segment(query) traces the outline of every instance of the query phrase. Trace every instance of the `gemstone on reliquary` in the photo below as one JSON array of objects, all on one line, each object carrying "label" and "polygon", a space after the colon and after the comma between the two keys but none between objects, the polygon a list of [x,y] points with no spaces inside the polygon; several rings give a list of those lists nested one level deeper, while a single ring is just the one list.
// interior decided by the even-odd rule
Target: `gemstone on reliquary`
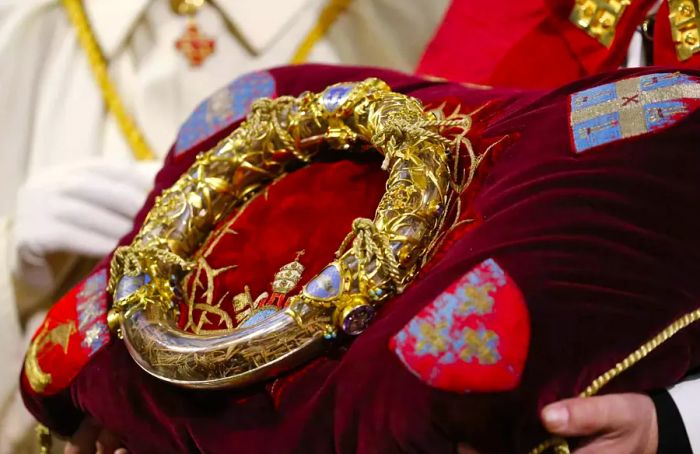
[{"label": "gemstone on reliquary", "polygon": [[277,308],[273,306],[266,306],[256,310],[238,326],[241,328],[247,328],[258,324],[271,317],[279,312]]},{"label": "gemstone on reliquary", "polygon": [[345,317],[342,323],[343,330],[350,335],[359,335],[366,329],[376,313],[374,309],[371,305],[363,305],[355,308]]},{"label": "gemstone on reliquary", "polygon": [[350,93],[356,84],[348,83],[350,84],[342,84],[329,87],[323,93],[321,101],[326,110],[332,113],[344,103],[348,98]]},{"label": "gemstone on reliquary", "polygon": [[114,301],[118,301],[129,296],[139,290],[144,285],[150,282],[150,276],[144,274],[140,274],[136,276],[123,275],[116,287],[114,294]]},{"label": "gemstone on reliquary", "polygon": [[326,267],[317,276],[307,283],[304,289],[304,294],[312,298],[324,300],[332,298],[339,295],[342,281],[341,275],[338,266],[334,264]]}]

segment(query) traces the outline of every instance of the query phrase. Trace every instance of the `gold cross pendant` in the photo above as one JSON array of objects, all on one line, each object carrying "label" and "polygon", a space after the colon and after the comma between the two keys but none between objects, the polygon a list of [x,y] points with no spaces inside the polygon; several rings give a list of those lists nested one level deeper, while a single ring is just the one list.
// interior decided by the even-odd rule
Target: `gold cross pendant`
[{"label": "gold cross pendant", "polygon": [[190,66],[195,67],[202,65],[207,58],[215,51],[215,40],[211,37],[201,33],[197,24],[191,20],[186,29],[175,44],[176,49],[188,60]]},{"label": "gold cross pendant", "polygon": [[175,44],[176,49],[188,60],[190,66],[195,67],[202,65],[207,58],[215,51],[215,40],[211,37],[201,33],[198,26],[193,18],[204,5],[206,0],[171,0],[171,7],[174,13],[183,16],[189,16],[188,24],[186,29]]}]

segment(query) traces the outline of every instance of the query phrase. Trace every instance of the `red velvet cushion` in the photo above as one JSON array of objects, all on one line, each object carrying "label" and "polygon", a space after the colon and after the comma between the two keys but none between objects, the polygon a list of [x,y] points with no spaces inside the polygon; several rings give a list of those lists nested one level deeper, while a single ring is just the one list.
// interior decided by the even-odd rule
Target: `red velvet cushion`
[{"label": "red velvet cushion", "polygon": [[[476,221],[454,230],[432,262],[405,293],[389,302],[365,334],[281,379],[238,390],[196,391],[169,386],[143,373],[130,358],[122,342],[114,340],[83,369],[67,392],[50,397],[37,396],[24,383],[25,400],[33,412],[53,427],[68,432],[79,422],[79,411],[90,415],[121,436],[130,452],[374,452],[453,452],[456,442],[464,440],[483,452],[524,452],[546,438],[536,414],[545,403],[580,393],[593,379],[610,368],[677,317],[700,306],[700,218],[697,213],[700,196],[700,115],[689,107],[684,117],[646,134],[617,140],[578,153],[570,124],[571,94],[614,80],[642,75],[652,70],[626,71],[583,81],[550,93],[473,90],[456,84],[428,82],[379,70],[321,67],[298,67],[273,70],[280,94],[296,94],[305,89],[318,90],[330,83],[375,75],[386,79],[395,87],[435,106],[447,99],[468,111],[486,105],[476,117],[472,137],[479,152],[498,140],[500,145],[492,149],[473,190],[464,194],[465,217]],[[487,259],[493,259],[517,286],[528,310],[530,339],[525,366],[516,388],[497,392],[447,392],[430,386],[408,369],[393,350],[391,340],[450,286]],[[218,266],[234,263],[240,267],[222,276],[220,286],[237,293],[244,283],[262,291],[278,267],[290,261],[298,249],[306,248],[310,273],[327,261],[355,215],[368,215],[382,191],[382,177],[374,161],[362,163],[316,164],[287,177],[270,190],[269,200],[257,199],[232,227],[241,233],[229,237],[213,254]],[[677,382],[691,367],[700,365],[700,329],[691,326],[605,387],[604,392],[650,390]],[[158,178],[158,190],[167,187],[191,163],[198,149],[169,159]]]},{"label": "red velvet cushion", "polygon": [[[298,288],[332,261],[336,250],[351,229],[352,221],[358,217],[372,217],[384,190],[386,175],[380,168],[381,160],[378,153],[371,152],[357,160],[346,160],[333,163],[318,163],[291,173],[271,186],[240,213],[234,213],[235,221],[229,228],[230,221],[224,221],[218,230],[222,233],[213,237],[218,239],[212,253],[205,257],[208,266],[214,269],[207,274],[206,267],[201,267],[196,294],[196,302],[206,303],[207,277],[213,278],[213,291],[210,298],[214,303],[223,302],[220,306],[235,320],[235,313],[231,297],[244,291],[244,286],[249,286],[253,299],[264,292],[272,292],[271,285],[274,275],[282,265],[293,262],[298,251],[305,251],[300,261],[306,268]],[[217,315],[207,314],[209,322],[203,326],[214,329],[221,328]],[[199,321],[200,311],[194,311],[195,323]]]}]

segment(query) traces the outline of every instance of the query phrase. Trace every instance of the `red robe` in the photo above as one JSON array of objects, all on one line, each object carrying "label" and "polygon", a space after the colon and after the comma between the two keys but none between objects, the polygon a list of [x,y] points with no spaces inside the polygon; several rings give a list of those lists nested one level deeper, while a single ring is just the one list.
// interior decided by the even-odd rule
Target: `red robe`
[{"label": "red robe", "polygon": [[[596,4],[604,1],[577,2],[573,0],[527,0],[492,2],[486,8],[483,2],[468,0],[453,0],[440,27],[425,51],[417,68],[417,73],[462,82],[486,85],[531,88],[553,88],[581,78],[617,69],[625,65],[627,52],[633,35],[657,0],[644,0],[632,1],[619,16],[618,22],[610,28],[615,31],[612,41],[605,45],[576,24],[570,17],[577,3]],[[663,1],[657,13],[654,29],[649,31],[654,35],[653,53],[655,65],[691,68],[700,68],[700,52],[687,59],[679,59],[676,50],[679,38],[672,35],[668,0]]]}]

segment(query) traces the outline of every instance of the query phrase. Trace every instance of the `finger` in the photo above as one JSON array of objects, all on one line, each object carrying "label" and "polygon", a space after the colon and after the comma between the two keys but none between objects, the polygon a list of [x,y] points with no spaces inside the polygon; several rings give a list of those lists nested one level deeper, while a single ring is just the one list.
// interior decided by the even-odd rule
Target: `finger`
[{"label": "finger", "polygon": [[602,437],[595,437],[587,442],[579,446],[572,454],[621,454],[625,453],[634,454],[638,454],[635,450],[631,450],[629,446],[625,447],[620,441],[615,439]]},{"label": "finger", "polygon": [[578,398],[565,400],[546,406],[542,412],[542,420],[547,430],[554,434],[562,436],[582,436],[591,435],[608,430],[613,430],[627,423],[630,419],[629,410],[623,395],[608,395],[585,398]]},{"label": "finger", "polygon": [[129,184],[141,187],[146,191],[151,184],[153,179],[149,176],[149,166],[142,166],[146,170],[140,171],[135,170],[141,168],[140,164],[129,161],[116,161],[113,159],[97,158],[95,159],[89,159],[66,165],[59,165],[51,166],[43,171],[31,177],[30,181],[32,185],[38,187],[70,184],[71,177],[86,175],[97,175],[101,180],[118,181],[125,181]]},{"label": "finger", "polygon": [[95,453],[96,445],[96,441],[100,430],[96,423],[91,418],[85,418],[82,422],[78,429],[66,444],[64,450],[64,454],[91,454]]},{"label": "finger", "polygon": [[116,181],[101,179],[99,175],[85,175],[77,178],[60,191],[63,197],[83,201],[97,206],[101,206],[125,217],[133,218],[143,205],[148,193],[149,189],[125,180]]},{"label": "finger", "polygon": [[137,165],[137,171],[139,172],[141,179],[144,183],[149,191],[154,186],[156,177],[158,173],[162,168],[162,163],[158,162],[139,162]]},{"label": "finger", "polygon": [[62,224],[77,231],[88,231],[111,239],[112,245],[115,245],[119,239],[131,230],[133,223],[133,219],[111,211],[107,208],[82,201],[68,198],[61,199],[61,207],[56,213],[56,217],[57,223]]},{"label": "finger", "polygon": [[97,439],[97,454],[114,454],[121,447],[121,443],[117,436],[110,431],[103,429],[100,433]]},{"label": "finger", "polygon": [[98,258],[103,257],[113,250],[117,246],[117,241],[111,236],[106,236],[98,232],[78,228],[61,223],[50,227],[52,228],[51,237],[46,240],[51,245],[43,248],[43,251],[52,253],[59,252],[68,252],[89,257],[93,257]]},{"label": "finger", "polygon": [[90,169],[90,174],[97,175],[104,179],[117,182],[121,181],[145,191],[150,191],[154,182],[155,176],[160,168],[160,164],[155,162],[124,162],[104,161]]}]

